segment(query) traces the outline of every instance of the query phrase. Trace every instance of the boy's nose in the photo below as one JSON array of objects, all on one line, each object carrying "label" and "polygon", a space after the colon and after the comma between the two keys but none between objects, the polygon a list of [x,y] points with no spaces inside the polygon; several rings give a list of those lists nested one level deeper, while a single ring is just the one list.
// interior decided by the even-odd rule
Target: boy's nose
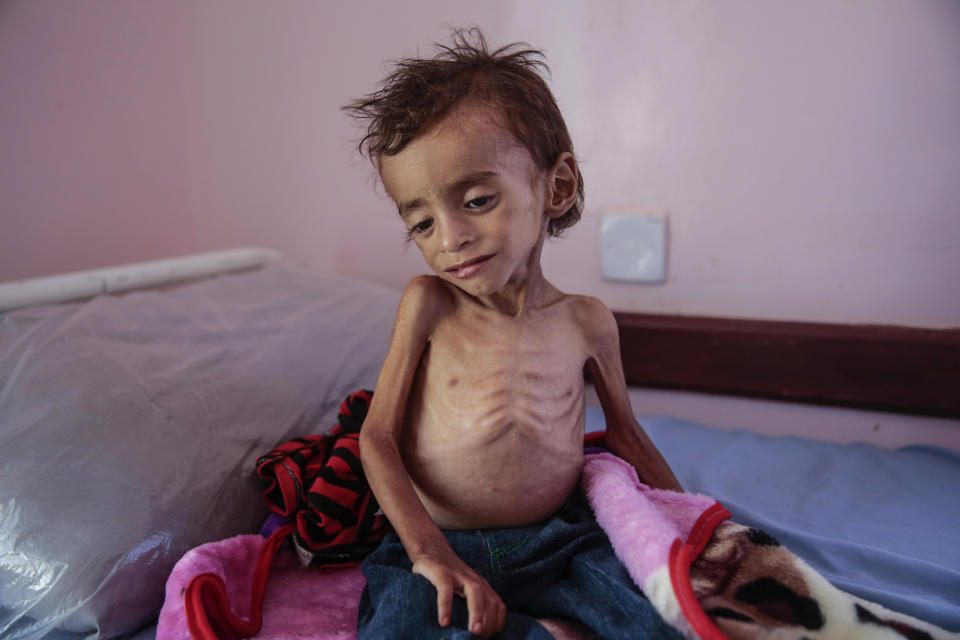
[{"label": "boy's nose", "polygon": [[454,253],[461,250],[472,242],[474,236],[469,226],[461,223],[448,221],[441,229],[441,248],[446,253]]}]

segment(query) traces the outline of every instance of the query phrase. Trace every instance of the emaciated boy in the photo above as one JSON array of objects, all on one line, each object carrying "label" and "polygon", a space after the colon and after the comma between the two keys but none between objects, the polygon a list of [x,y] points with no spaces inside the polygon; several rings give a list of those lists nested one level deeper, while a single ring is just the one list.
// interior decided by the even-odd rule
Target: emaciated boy
[{"label": "emaciated boy", "polygon": [[539,52],[513,45],[489,52],[479,31],[460,32],[434,59],[402,59],[378,91],[345,107],[369,125],[361,146],[371,158],[410,235],[435,275],[413,278],[402,296],[390,346],[360,438],[363,465],[373,492],[395,530],[363,564],[368,584],[360,607],[360,638],[505,636],[550,638],[535,617],[575,617],[605,638],[675,637],[626,575],[576,487],[583,463],[584,369],[592,376],[606,417],[608,448],[634,466],[641,480],[654,487],[682,490],[672,471],[632,416],[620,360],[617,327],[610,311],[597,299],[563,293],[544,278],[540,263],[543,243],[580,219],[584,187],[567,128],[552,95],[537,71],[543,67]]}]

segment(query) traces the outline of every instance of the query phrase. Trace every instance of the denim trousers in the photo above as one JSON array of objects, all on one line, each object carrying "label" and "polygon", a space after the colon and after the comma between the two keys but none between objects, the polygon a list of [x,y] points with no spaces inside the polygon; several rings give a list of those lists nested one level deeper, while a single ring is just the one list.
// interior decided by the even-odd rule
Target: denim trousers
[{"label": "denim trousers", "polygon": [[[496,530],[443,531],[456,554],[486,579],[503,600],[508,610],[504,629],[498,638],[549,639],[553,637],[534,618],[568,618],[580,621],[605,639],[680,639],[681,635],[666,623],[634,583],[614,552],[603,530],[599,527],[582,492],[578,488],[555,515],[543,523],[527,527]],[[468,614],[465,599],[455,595],[451,626],[442,628],[437,621],[436,590],[426,578],[411,572],[412,564],[397,536],[391,533],[364,561],[362,568],[367,584],[361,599],[358,623],[358,640],[449,638],[463,640],[473,637],[467,629]]]}]

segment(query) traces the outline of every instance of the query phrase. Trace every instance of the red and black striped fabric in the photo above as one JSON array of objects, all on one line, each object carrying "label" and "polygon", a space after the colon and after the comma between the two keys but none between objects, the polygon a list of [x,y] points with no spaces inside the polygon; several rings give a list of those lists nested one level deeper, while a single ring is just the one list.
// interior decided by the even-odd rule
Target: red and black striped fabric
[{"label": "red and black striped fabric", "polygon": [[275,448],[257,461],[257,473],[269,483],[263,495],[270,511],[294,519],[294,542],[301,557],[312,566],[330,569],[359,564],[365,555],[373,550],[390,528],[386,518],[378,513],[378,506],[366,480],[359,458],[359,433],[373,393],[362,389],[350,395],[340,404],[339,424],[325,434],[297,438]]}]

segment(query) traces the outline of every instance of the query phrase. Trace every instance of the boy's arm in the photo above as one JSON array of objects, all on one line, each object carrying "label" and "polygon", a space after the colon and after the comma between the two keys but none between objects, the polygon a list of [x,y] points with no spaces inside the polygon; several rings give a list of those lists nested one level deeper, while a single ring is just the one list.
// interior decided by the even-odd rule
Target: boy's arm
[{"label": "boy's arm", "polygon": [[413,565],[413,572],[423,575],[438,589],[438,620],[441,626],[447,626],[451,620],[453,596],[458,593],[466,598],[469,612],[469,628],[474,634],[487,635],[501,631],[507,610],[496,592],[473,570],[456,555],[417,495],[401,456],[399,446],[408,397],[421,357],[426,346],[434,320],[444,304],[432,278],[415,278],[406,289],[400,303],[390,348],[383,364],[370,408],[360,433],[361,461],[373,493],[404,546]]},{"label": "boy's arm", "polygon": [[684,491],[666,461],[644,431],[636,421],[630,404],[621,360],[618,330],[614,316],[598,299],[588,299],[586,312],[588,343],[592,353],[587,362],[587,368],[596,389],[606,420],[606,445],[615,454],[630,463],[636,470],[641,481],[654,488]]}]

